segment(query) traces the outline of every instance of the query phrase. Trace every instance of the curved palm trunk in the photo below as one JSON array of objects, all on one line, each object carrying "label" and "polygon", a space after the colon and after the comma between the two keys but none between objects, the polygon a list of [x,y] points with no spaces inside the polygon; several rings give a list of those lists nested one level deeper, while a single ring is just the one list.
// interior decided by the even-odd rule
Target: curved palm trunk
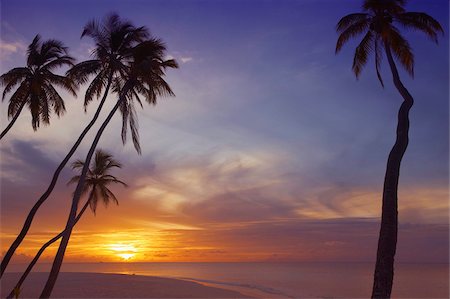
[{"label": "curved palm trunk", "polygon": [[389,64],[392,72],[394,84],[404,100],[399,109],[396,141],[389,154],[385,176],[383,191],[381,225],[378,243],[376,264],[374,276],[374,281],[372,294],[372,298],[390,298],[392,289],[394,272],[394,259],[396,251],[398,224],[398,185],[401,161],[408,145],[409,119],[409,111],[413,105],[414,101],[411,95],[401,82],[395,63],[393,59],[389,44],[386,43],[385,48]]},{"label": "curved palm trunk", "polygon": [[[49,298],[57,279],[63,260],[66,248],[67,248],[74,223],[78,204],[81,196],[90,162],[100,138],[103,132],[124,99],[125,98],[121,96],[101,126],[97,133],[86,157],[79,181],[75,190],[71,208],[64,233],[52,266],[48,279],[42,292],[39,298]],[[122,93],[126,95],[126,91]]]},{"label": "curved palm trunk", "polygon": [[[42,246],[28,266],[27,268],[13,289],[7,297],[7,299],[13,298],[15,294],[15,290],[20,290],[21,287],[23,283],[29,274],[32,270],[35,264],[36,264],[40,257],[47,248],[55,242],[59,240],[63,235],[64,231],[63,231],[51,239]],[[75,220],[75,224],[77,223],[82,216],[89,205],[93,195],[93,192],[95,188],[95,186],[94,186],[91,191],[87,201],[86,202],[83,207],[78,214]]]},{"label": "curved palm trunk", "polygon": [[0,140],[5,136],[12,127],[18,118],[24,107],[26,103],[26,101],[24,101],[21,105],[16,113],[6,128],[1,132],[0,136]]},{"label": "curved palm trunk", "polygon": [[85,128],[78,138],[76,142],[72,147],[70,151],[59,165],[54,173],[50,184],[45,192],[41,196],[31,209],[20,232],[6,253],[1,263],[0,278],[2,277],[5,271],[7,266],[15,251],[21,243],[25,237],[32,223],[33,219],[39,208],[45,201],[49,197],[55,186],[58,179],[60,173],[63,169],[78,147],[85,136],[97,120],[103,106],[106,100],[112,81],[112,72],[108,78],[108,82],[102,99],[93,118]]}]

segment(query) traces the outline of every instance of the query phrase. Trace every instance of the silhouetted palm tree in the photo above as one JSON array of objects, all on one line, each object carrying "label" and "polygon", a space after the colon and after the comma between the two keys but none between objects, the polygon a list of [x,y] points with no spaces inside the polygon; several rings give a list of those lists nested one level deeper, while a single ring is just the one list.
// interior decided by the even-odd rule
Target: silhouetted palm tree
[{"label": "silhouetted palm tree", "polygon": [[54,74],[53,71],[58,68],[64,66],[73,66],[75,59],[68,55],[68,49],[59,41],[52,39],[42,42],[40,36],[36,35],[29,47],[27,53],[27,66],[15,68],[0,76],[0,84],[5,86],[2,97],[2,100],[17,86],[9,101],[8,110],[8,117],[12,118],[9,124],[0,134],[0,139],[2,139],[12,127],[21,113],[26,104],[31,112],[32,120],[32,126],[35,131],[39,128],[41,122],[47,125],[50,124],[50,118],[52,111],[59,117],[65,112],[65,108],[64,101],[57,91],[54,86],[60,87],[68,91],[76,97],[76,86],[70,78]]},{"label": "silhouetted palm tree", "polygon": [[47,189],[41,196],[29,212],[22,229],[10,247],[2,260],[0,277],[2,276],[8,264],[14,253],[25,237],[39,208],[49,196],[57,182],[60,173],[74,153],[85,136],[97,120],[103,106],[106,100],[112,82],[114,77],[124,75],[130,60],[130,49],[149,35],[146,27],[135,27],[130,22],[122,20],[115,14],[111,14],[105,18],[101,25],[94,21],[90,21],[85,27],[81,36],[89,36],[93,38],[96,45],[92,53],[93,59],[79,63],[67,72],[68,77],[80,84],[86,83],[92,75],[94,78],[87,89],[84,103],[85,109],[94,97],[99,97],[104,89],[102,98],[96,112],[91,120],[80,135],[75,143],[55,171],[51,181]]},{"label": "silhouetted palm tree", "polygon": [[[121,168],[121,164],[117,161],[113,159],[112,155],[100,149],[97,149],[94,160],[88,172],[83,193],[84,195],[89,190],[89,196],[81,210],[79,212],[75,220],[75,224],[77,223],[84,213],[88,206],[89,206],[94,214],[96,213],[97,204],[100,199],[106,207],[111,201],[118,204],[118,200],[114,194],[108,187],[112,184],[122,184],[123,186],[127,186],[125,183],[109,173],[114,167]],[[48,247],[60,239],[63,236],[64,230],[43,245],[32,260],[14,288],[9,294],[8,298],[13,298],[16,291],[20,289],[23,283],[47,247]],[[78,160],[71,164],[73,169],[81,170],[84,165],[84,161]],[[80,174],[72,178],[68,183],[77,183],[80,178]]]},{"label": "silhouetted palm tree", "polygon": [[[155,103],[157,96],[174,95],[167,82],[163,79],[166,67],[174,68],[179,67],[174,60],[164,60],[166,49],[165,45],[158,39],[150,39],[139,44],[130,51],[130,57],[132,58],[124,75],[117,78],[116,86],[121,89],[119,93],[120,95],[118,100],[99,129],[90,148],[85,160],[87,164],[92,157],[96,147],[103,132],[113,116],[122,105],[124,101],[128,101],[133,97],[143,96],[149,103]],[[50,296],[60,270],[76,216],[77,207],[83,190],[88,169],[86,163],[82,170],[81,176],[75,191],[69,216],[63,236],[52,266],[51,272],[41,295],[41,298],[47,298]]]},{"label": "silhouetted palm tree", "polygon": [[397,24],[408,29],[417,30],[423,32],[436,42],[438,34],[443,32],[439,23],[429,15],[419,12],[406,12],[405,8],[406,0],[364,0],[363,5],[363,13],[350,14],[342,18],[337,25],[339,36],[336,47],[336,53],[340,51],[343,45],[350,39],[364,33],[364,37],[356,49],[353,64],[353,70],[357,78],[367,62],[370,54],[374,53],[376,73],[381,84],[384,85],[379,70],[384,49],[393,77],[393,83],[403,98],[403,102],[399,109],[396,142],[391,150],[388,158],[383,190],[381,227],[378,241],[377,258],[374,276],[372,298],[389,298],[392,290],[394,269],[393,268],[396,249],[398,225],[398,187],[400,164],[408,144],[409,120],[409,112],[413,104],[413,98],[401,82],[395,62],[396,59],[412,77],[413,75],[414,57],[408,42],[401,34]]}]

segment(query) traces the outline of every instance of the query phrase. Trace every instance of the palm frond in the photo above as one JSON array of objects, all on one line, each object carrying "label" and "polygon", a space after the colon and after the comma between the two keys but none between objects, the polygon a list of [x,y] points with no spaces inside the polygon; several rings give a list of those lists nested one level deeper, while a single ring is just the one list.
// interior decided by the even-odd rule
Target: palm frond
[{"label": "palm frond", "polygon": [[70,78],[79,84],[86,84],[90,76],[95,75],[99,73],[102,67],[102,62],[99,60],[88,60],[79,63],[75,65],[70,69],[66,72],[66,76]]},{"label": "palm frond", "polygon": [[106,207],[109,205],[110,199],[117,201],[117,200],[112,192],[107,192],[109,191],[105,185],[100,185],[98,189],[100,197],[101,198],[104,205]]},{"label": "palm frond", "polygon": [[84,166],[84,161],[81,160],[77,160],[75,161],[71,164],[71,168],[75,170],[76,169],[82,169]]},{"label": "palm frond", "polygon": [[50,104],[49,106],[51,100],[50,99],[51,95],[48,94],[44,87],[45,86],[41,86],[41,91],[39,95],[37,98],[39,106],[39,111],[37,117],[41,120],[44,125],[49,125],[50,123],[50,117],[51,109]]},{"label": "palm frond", "polygon": [[38,33],[34,38],[32,42],[28,47],[27,52],[27,65],[30,69],[33,65],[38,65],[39,63],[40,57],[39,50],[41,47],[41,37]]},{"label": "palm frond", "polygon": [[104,205],[105,205],[106,208],[109,204],[110,200],[112,200],[117,206],[119,203],[116,197],[113,192],[106,187],[107,186],[102,186],[102,188],[100,188],[101,193]]},{"label": "palm frond", "polygon": [[92,189],[90,195],[90,199],[89,204],[91,209],[95,216],[96,214],[96,209],[100,195],[98,191],[98,186],[92,186]]},{"label": "palm frond", "polygon": [[94,98],[94,97],[97,98],[101,97],[102,93],[102,91],[105,87],[107,78],[106,78],[104,70],[102,70],[94,77],[86,91],[84,104],[85,110],[85,112],[88,105]]},{"label": "palm frond", "polygon": [[132,27],[128,28],[126,31],[122,29],[125,32],[122,43],[118,49],[125,50],[131,49],[134,44],[142,42],[149,37],[149,33],[147,28],[144,26],[136,28]]},{"label": "palm frond", "polygon": [[53,110],[58,117],[60,117],[66,111],[64,101],[57,91],[55,89],[51,84],[45,84],[44,83],[43,88],[47,96],[46,95],[48,103],[49,101],[52,106]]},{"label": "palm frond", "polygon": [[30,111],[32,116],[32,127],[34,131],[36,131],[38,127],[39,129],[42,110],[39,98],[35,93],[31,93],[29,98],[28,105]]},{"label": "palm frond", "polygon": [[417,12],[406,12],[395,16],[395,19],[406,28],[417,30],[423,32],[435,42],[438,43],[438,33],[443,34],[444,31],[439,22],[432,17],[425,13]]},{"label": "palm frond", "polygon": [[40,51],[44,61],[46,61],[63,56],[67,55],[68,51],[68,48],[64,46],[62,42],[58,40],[52,39],[48,39],[50,40],[47,40],[42,43]]},{"label": "palm frond", "polygon": [[81,36],[81,38],[88,36],[92,38],[96,42],[97,46],[104,47],[108,46],[107,45],[107,37],[106,33],[101,27],[99,23],[95,20],[90,20],[84,27]]},{"label": "palm frond", "polygon": [[74,184],[74,183],[78,183],[78,182],[81,177],[81,175],[75,175],[77,176],[73,176],[68,182],[67,185]]},{"label": "palm frond", "polygon": [[169,59],[164,61],[160,64],[162,68],[166,69],[167,68],[179,68],[179,66],[178,62],[174,59]]},{"label": "palm frond", "polygon": [[23,81],[19,86],[15,92],[13,94],[10,99],[8,107],[8,117],[13,117],[18,111],[24,102],[27,102],[27,100],[30,96],[29,90],[30,86],[29,82],[27,81]]},{"label": "palm frond", "polygon": [[64,101],[55,89],[49,84],[42,84],[41,89],[40,98],[45,101],[41,101],[41,113],[45,113],[45,117],[43,114],[43,118],[47,119],[43,122],[49,125],[50,121],[50,114],[53,110],[58,117],[59,117],[65,112],[65,108]]},{"label": "palm frond", "polygon": [[135,110],[134,105],[130,105],[130,114],[129,121],[131,132],[133,144],[138,154],[141,154],[141,150],[139,138],[138,124],[138,120],[136,115],[136,111]]},{"label": "palm frond", "polygon": [[357,78],[359,78],[359,76],[363,68],[366,64],[368,59],[368,56],[373,50],[374,34],[370,31],[368,31],[360,43],[357,47],[355,51],[354,59],[352,68]]},{"label": "palm frond", "polygon": [[163,61],[162,56],[163,58],[165,53],[166,49],[165,43],[160,39],[156,38],[152,38],[140,43],[133,48],[132,53],[134,59],[133,62],[135,66],[140,66],[143,62],[148,61],[156,60]]},{"label": "palm frond", "polygon": [[46,78],[49,83],[65,89],[65,90],[69,92],[74,96],[77,96],[76,91],[78,87],[78,85],[70,78],[66,76],[62,76],[54,74],[49,71],[45,71],[44,73]]},{"label": "palm frond", "polygon": [[364,0],[362,8],[366,11],[371,11],[376,13],[381,12],[386,12],[392,15],[397,14],[403,13],[405,11],[404,7],[406,3],[406,0]]},{"label": "palm frond", "polygon": [[343,45],[349,41],[350,39],[359,35],[369,29],[369,22],[366,18],[362,20],[352,24],[339,35],[336,45],[335,53],[337,53],[342,49]]},{"label": "palm frond", "polygon": [[75,61],[75,57],[74,59],[73,57],[66,55],[58,57],[57,58],[50,61],[46,63],[41,68],[49,71],[55,70],[53,69],[65,66],[73,66]]},{"label": "palm frond", "polygon": [[116,205],[119,205],[119,202],[115,195],[110,189],[106,188],[106,192],[107,192],[111,200],[112,199]]},{"label": "palm frond", "polygon": [[338,33],[342,33],[352,25],[366,20],[370,17],[369,14],[365,13],[353,13],[347,15],[340,19],[340,20],[336,26],[336,30]]},{"label": "palm frond", "polygon": [[374,40],[374,44],[375,60],[375,65],[377,77],[383,88],[384,86],[384,85],[382,77],[380,71],[382,59],[382,49],[379,44],[380,42],[380,40],[377,35]]},{"label": "palm frond", "polygon": [[105,175],[101,177],[102,182],[105,182],[105,184],[118,183],[124,186],[124,187],[128,187],[128,185],[124,182],[118,179],[114,176],[110,175]]},{"label": "palm frond", "polygon": [[[129,99],[121,102],[119,109],[122,116],[122,124],[121,135],[122,143],[125,144],[126,144],[127,135],[128,123],[129,113],[130,115],[129,108],[129,102],[130,100]],[[125,97],[126,97],[126,95],[122,95]]]},{"label": "palm frond", "polygon": [[[111,155],[107,162],[106,170],[108,170],[115,167],[118,168],[122,168],[122,164],[118,161],[112,158],[112,157]],[[107,174],[106,172],[105,175]]]},{"label": "palm frond", "polygon": [[159,77],[154,78],[153,84],[155,84],[154,86],[150,85],[149,87],[154,90],[155,93],[160,96],[175,96],[175,95],[170,86],[163,78],[158,76]]},{"label": "palm frond", "polygon": [[29,75],[30,77],[30,72],[28,68],[20,67],[19,68],[15,68],[0,76],[0,85],[5,86],[2,96],[2,102],[5,98],[6,94],[7,94],[16,86],[24,80],[26,80]]},{"label": "palm frond", "polygon": [[132,99],[135,99],[140,106],[142,109],[143,107],[142,101],[139,95],[136,91],[135,89],[133,90],[132,91]]},{"label": "palm frond", "polygon": [[399,33],[398,29],[391,25],[391,29],[389,33],[389,45],[393,51],[394,55],[408,73],[413,77],[414,75],[414,56],[407,40]]}]

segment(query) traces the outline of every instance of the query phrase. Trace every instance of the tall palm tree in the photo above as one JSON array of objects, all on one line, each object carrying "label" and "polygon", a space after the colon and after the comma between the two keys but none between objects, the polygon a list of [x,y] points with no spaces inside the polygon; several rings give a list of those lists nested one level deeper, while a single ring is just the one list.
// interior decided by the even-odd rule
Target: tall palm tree
[{"label": "tall palm tree", "polygon": [[32,126],[35,131],[39,128],[41,122],[46,125],[50,124],[50,118],[52,111],[59,117],[65,112],[65,106],[64,101],[55,88],[55,86],[63,88],[76,97],[76,85],[71,78],[55,74],[54,70],[60,67],[73,65],[75,59],[68,55],[68,49],[59,41],[51,39],[42,42],[40,35],[36,35],[31,43],[28,47],[27,55],[27,66],[15,68],[0,76],[0,84],[5,86],[2,97],[2,101],[17,86],[9,101],[8,110],[8,117],[12,118],[10,122],[7,126],[0,134],[0,140],[5,136],[15,123],[25,106],[30,110],[32,118]]},{"label": "tall palm tree", "polygon": [[85,160],[86,162],[83,169],[73,197],[71,209],[63,236],[52,266],[48,279],[40,297],[43,298],[49,298],[57,279],[75,220],[78,205],[84,186],[88,169],[87,165],[92,157],[101,136],[104,130],[114,115],[124,102],[130,99],[131,94],[135,97],[144,97],[149,103],[155,103],[157,96],[173,95],[171,88],[163,78],[165,75],[165,69],[169,67],[174,68],[179,67],[174,60],[164,60],[166,49],[165,45],[158,39],[152,38],[139,44],[130,50],[130,57],[132,58],[123,77],[117,78],[117,82],[116,86],[121,88],[119,93],[120,95],[118,100],[99,129],[90,148]]},{"label": "tall palm tree", "polygon": [[117,76],[123,76],[130,59],[129,55],[130,49],[143,40],[148,36],[148,30],[144,27],[135,27],[130,22],[122,20],[115,14],[111,14],[106,17],[101,24],[94,20],[87,23],[82,33],[82,37],[87,36],[92,37],[96,45],[92,53],[93,59],[82,62],[74,66],[67,72],[67,76],[79,84],[87,83],[89,78],[94,77],[87,90],[84,102],[85,108],[95,97],[99,97],[103,90],[103,96],[97,109],[92,119],[82,132],[73,146],[54,172],[52,179],[47,189],[36,202],[30,211],[20,232],[10,247],[2,260],[0,276],[1,277],[14,253],[25,237],[31,225],[35,215],[40,207],[50,195],[56,185],[59,175],[97,119],[105,102],[113,80]]},{"label": "tall palm tree", "polygon": [[[128,186],[124,182],[109,173],[114,167],[121,168],[122,166],[119,162],[113,159],[112,155],[100,149],[96,150],[94,160],[89,169],[86,179],[83,195],[89,191],[89,196],[81,210],[78,213],[75,220],[76,225],[89,205],[91,211],[95,214],[99,199],[106,207],[111,201],[118,205],[118,201],[114,193],[108,188],[112,184],[120,184],[124,186]],[[47,247],[48,247],[60,239],[63,236],[64,230],[43,245],[37,253],[7,298],[13,298],[15,293],[20,289],[23,283]],[[79,159],[71,164],[73,169],[81,170],[85,163]],[[80,174],[72,178],[69,182],[69,184],[78,182],[80,178]]]},{"label": "tall palm tree", "polygon": [[365,0],[362,7],[364,12],[350,14],[342,18],[338,23],[336,28],[339,35],[336,47],[336,54],[340,51],[343,45],[350,39],[364,33],[363,38],[356,49],[353,62],[353,71],[357,78],[366,64],[370,54],[374,52],[377,77],[383,86],[383,82],[380,72],[380,67],[384,49],[393,77],[393,82],[403,99],[398,114],[396,141],[389,154],[383,188],[381,225],[378,243],[372,298],[390,298],[392,289],[394,270],[394,260],[396,249],[398,226],[398,186],[400,165],[408,144],[409,120],[409,112],[413,105],[414,101],[411,95],[401,82],[396,65],[396,61],[400,63],[409,74],[413,77],[414,57],[408,41],[401,34],[397,24],[405,28],[423,32],[434,41],[437,42],[438,33],[444,33],[441,25],[429,15],[421,12],[407,12],[405,8],[406,0]]}]

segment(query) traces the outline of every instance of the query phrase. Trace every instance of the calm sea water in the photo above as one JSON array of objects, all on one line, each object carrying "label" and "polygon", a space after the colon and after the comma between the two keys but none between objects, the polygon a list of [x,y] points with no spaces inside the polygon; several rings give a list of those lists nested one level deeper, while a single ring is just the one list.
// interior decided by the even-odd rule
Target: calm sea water
[{"label": "calm sea water", "polygon": [[[85,272],[118,273],[167,277],[193,280],[204,284],[237,290],[248,295],[270,298],[291,297],[314,298],[369,298],[371,292],[373,264],[369,263],[85,263],[71,264],[63,264],[62,272]],[[449,264],[397,264],[396,269],[393,294],[393,298],[449,298]],[[49,271],[50,264],[40,264],[35,271]],[[15,272],[23,269],[25,265],[14,265],[10,270]]]}]

